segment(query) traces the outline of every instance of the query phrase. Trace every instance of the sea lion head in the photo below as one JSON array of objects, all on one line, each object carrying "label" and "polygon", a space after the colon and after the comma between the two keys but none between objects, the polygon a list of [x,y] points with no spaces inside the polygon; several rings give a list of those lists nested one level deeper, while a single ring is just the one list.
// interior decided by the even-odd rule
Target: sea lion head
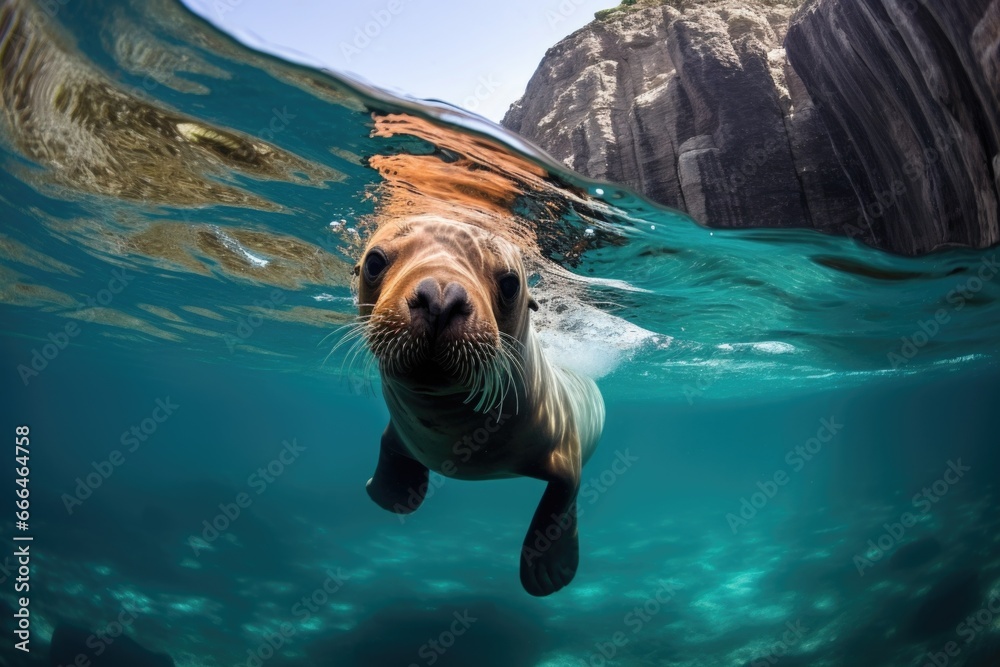
[{"label": "sea lion head", "polygon": [[524,344],[528,329],[528,310],[538,308],[529,295],[520,250],[510,242],[473,225],[431,216],[418,216],[395,223],[383,223],[369,240],[354,273],[357,277],[359,309],[365,331],[365,337],[385,379],[435,391],[458,388],[496,397],[505,390],[497,384],[506,381],[521,362],[517,344]]}]

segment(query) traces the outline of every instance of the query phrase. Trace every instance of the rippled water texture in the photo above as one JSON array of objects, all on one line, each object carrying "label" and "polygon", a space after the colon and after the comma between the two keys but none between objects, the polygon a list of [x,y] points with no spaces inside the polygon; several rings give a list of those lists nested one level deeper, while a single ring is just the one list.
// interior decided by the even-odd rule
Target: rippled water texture
[{"label": "rippled water texture", "polygon": [[[451,666],[519,667],[923,665],[919,657],[962,639],[955,624],[1000,595],[995,409],[1000,332],[998,252],[948,249],[920,259],[890,256],[843,238],[787,229],[711,231],[618,187],[584,180],[488,122],[451,107],[409,101],[248,50],[166,0],[0,1],[0,343],[5,363],[3,429],[25,420],[32,428],[32,615],[36,666],[61,620],[98,631],[133,613],[127,635],[188,667]],[[414,214],[444,215],[486,228],[522,247],[539,310],[531,316],[552,358],[597,377],[608,407],[607,428],[581,487],[581,567],[572,585],[547,599],[529,598],[517,584],[518,549],[542,488],[528,479],[463,484],[434,475],[427,502],[405,522],[379,508],[364,493],[386,417],[376,381],[334,347],[356,314],[350,279],[361,248],[371,230]],[[963,667],[987,665],[1000,651],[1000,615],[962,647]],[[437,663],[425,644],[465,612],[481,620]],[[11,558],[0,556],[0,614],[12,615]],[[240,493],[253,495],[236,520],[224,516]],[[804,629],[786,656],[780,643],[788,627]],[[276,653],[267,642],[289,628],[288,643]],[[916,517],[902,539],[892,534],[907,514]],[[0,666],[13,651],[5,622]],[[305,451],[278,466],[290,441]],[[258,491],[264,466],[281,474]],[[4,533],[14,530],[13,514],[1,514]]]},{"label": "rippled water texture", "polygon": [[[605,377],[605,392],[679,399],[696,384],[713,396],[844,386],[875,375],[901,374],[995,360],[1000,321],[994,252],[943,251],[920,260],[888,256],[847,240],[803,231],[710,231],[613,186],[592,183],[566,171],[499,129],[452,107],[422,106],[248,51],[171,3],[73,2],[50,14],[26,2],[4,2],[2,18],[3,173],[0,294],[4,302],[33,310],[39,334],[50,330],[53,315],[103,324],[101,335],[132,347],[160,338],[210,358],[235,349],[247,363],[307,372],[337,372],[344,361],[335,355],[324,364],[319,340],[354,314],[349,276],[365,234],[376,225],[416,212],[452,215],[517,241],[528,258],[542,310],[536,322],[557,360]],[[98,299],[117,268],[144,285],[142,300],[129,293]]]}]

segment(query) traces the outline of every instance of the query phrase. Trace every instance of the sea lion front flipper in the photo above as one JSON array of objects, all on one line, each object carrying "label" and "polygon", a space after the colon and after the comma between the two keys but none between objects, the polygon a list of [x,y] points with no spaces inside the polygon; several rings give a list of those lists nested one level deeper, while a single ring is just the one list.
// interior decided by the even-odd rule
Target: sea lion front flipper
[{"label": "sea lion front flipper", "polygon": [[405,454],[404,447],[390,422],[382,436],[378,462],[372,478],[366,484],[367,493],[379,506],[389,511],[400,514],[408,514],[416,510],[422,502],[428,486],[429,472],[427,467]]},{"label": "sea lion front flipper", "polygon": [[569,584],[575,576],[579,560],[576,501],[579,484],[579,469],[575,473],[559,475],[550,479],[533,517],[522,547],[520,562],[520,577],[522,585],[529,594],[536,596],[547,596]]}]

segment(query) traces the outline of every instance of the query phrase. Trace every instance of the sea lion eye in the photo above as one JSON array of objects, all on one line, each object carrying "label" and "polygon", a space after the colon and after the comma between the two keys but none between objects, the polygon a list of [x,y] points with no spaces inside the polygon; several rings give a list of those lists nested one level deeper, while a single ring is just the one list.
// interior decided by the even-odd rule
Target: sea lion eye
[{"label": "sea lion eye", "polygon": [[516,273],[507,273],[499,279],[498,284],[501,296],[506,301],[512,301],[518,294],[520,287],[520,280]]},{"label": "sea lion eye", "polygon": [[369,252],[364,262],[364,276],[367,281],[372,282],[376,281],[386,269],[388,265],[388,260],[381,249],[375,248]]}]

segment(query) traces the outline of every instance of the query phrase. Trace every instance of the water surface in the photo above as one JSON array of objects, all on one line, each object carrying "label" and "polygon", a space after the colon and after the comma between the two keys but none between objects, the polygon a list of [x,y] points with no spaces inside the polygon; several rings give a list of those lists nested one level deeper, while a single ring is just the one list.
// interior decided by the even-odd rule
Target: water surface
[{"label": "water surface", "polygon": [[[43,664],[52,630],[62,622],[98,632],[126,619],[128,636],[184,665],[603,665],[758,665],[843,665],[921,665],[952,642],[960,649],[949,665],[995,664],[1000,620],[1000,547],[995,493],[1000,313],[996,250],[945,249],[924,258],[901,258],[809,230],[710,230],[614,185],[588,181],[489,123],[455,108],[394,98],[371,87],[251,52],[172,3],[76,0],[61,6],[6,1],[0,9],[0,95],[2,99],[0,271],[5,428],[32,427],[32,654],[0,648],[16,664]],[[517,551],[541,489],[533,480],[463,483],[435,478],[434,496],[403,522],[374,506],[364,493],[386,417],[377,381],[332,348],[355,313],[350,272],[373,226],[417,213],[453,216],[493,230],[522,247],[541,308],[534,321],[553,359],[596,377],[609,407],[608,428],[581,490],[581,569],[569,589],[541,601],[524,595],[517,583]],[[477,619],[442,653],[427,644],[451,626],[455,613]],[[223,515],[241,492],[253,499],[234,519]],[[8,576],[0,596],[12,608],[18,604]],[[264,475],[285,449],[297,456]],[[979,631],[960,624],[982,609]]]}]

